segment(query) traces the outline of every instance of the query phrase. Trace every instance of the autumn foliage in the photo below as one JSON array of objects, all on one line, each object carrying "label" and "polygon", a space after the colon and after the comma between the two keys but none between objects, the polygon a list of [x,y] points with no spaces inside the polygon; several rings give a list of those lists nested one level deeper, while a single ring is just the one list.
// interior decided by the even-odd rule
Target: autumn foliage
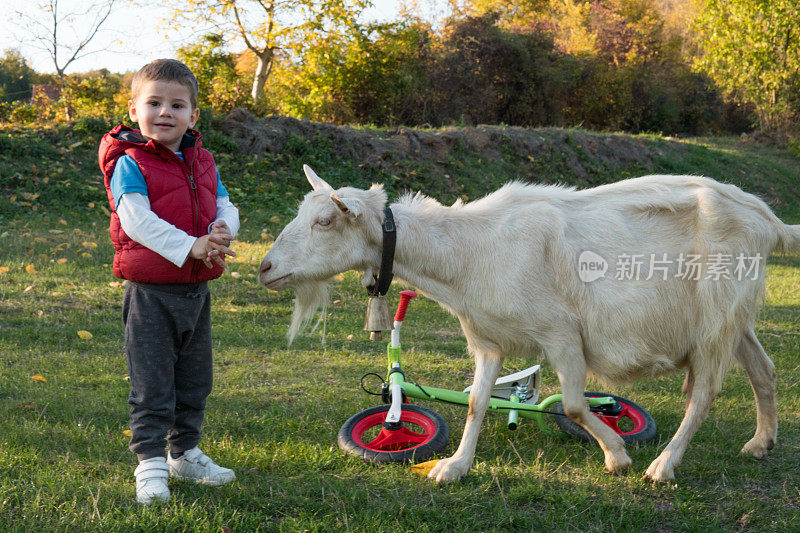
[{"label": "autumn foliage", "polygon": [[[697,0],[676,3],[663,0],[448,0],[453,10],[449,19],[434,24],[408,9],[396,22],[366,23],[354,15],[368,3],[364,0],[352,0],[341,13],[318,13],[306,23],[283,29],[280,43],[266,29],[281,13],[251,8],[251,26],[244,25],[240,16],[230,33],[209,34],[180,49],[177,56],[192,67],[201,83],[201,105],[219,115],[241,106],[259,115],[277,114],[337,123],[426,126],[492,124],[531,126],[579,126],[596,130],[684,134],[739,133],[757,129],[796,134],[800,108],[797,45],[800,29],[794,0],[769,4],[742,0],[727,12],[721,1]],[[124,77],[106,72],[70,76],[61,95],[83,116],[107,117],[127,99]],[[0,121],[59,120],[60,104],[48,108],[5,104],[0,109]],[[252,0],[226,0],[221,16],[248,7]],[[238,53],[231,52],[230,42],[239,35],[248,37]],[[267,72],[260,53],[271,46]],[[737,45],[746,32],[747,51]],[[304,0],[310,13],[317,4]],[[336,4],[322,2],[320,11]]]}]

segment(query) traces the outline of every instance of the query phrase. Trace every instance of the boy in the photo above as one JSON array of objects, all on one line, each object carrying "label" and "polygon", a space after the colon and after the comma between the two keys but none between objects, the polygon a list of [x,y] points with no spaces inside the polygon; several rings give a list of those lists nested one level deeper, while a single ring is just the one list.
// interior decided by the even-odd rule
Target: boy
[{"label": "boy", "polygon": [[[135,471],[137,502],[145,504],[169,498],[168,478],[190,479],[208,485],[220,485],[235,480],[234,471],[219,466],[198,449],[206,399],[212,388],[212,363],[210,297],[206,281],[222,275],[225,255],[235,255],[228,247],[239,228],[239,216],[220,180],[212,155],[201,147],[201,135],[192,129],[200,115],[197,105],[198,82],[189,68],[177,60],[159,59],[144,66],[133,77],[128,109],[131,119],[139,124],[139,131],[120,124],[103,137],[98,154],[111,210],[110,234],[115,248],[113,267],[115,276],[128,280],[123,299],[123,319],[131,391],[129,395],[131,439],[129,446],[140,462]],[[165,456],[165,445],[168,439],[170,452]]]}]

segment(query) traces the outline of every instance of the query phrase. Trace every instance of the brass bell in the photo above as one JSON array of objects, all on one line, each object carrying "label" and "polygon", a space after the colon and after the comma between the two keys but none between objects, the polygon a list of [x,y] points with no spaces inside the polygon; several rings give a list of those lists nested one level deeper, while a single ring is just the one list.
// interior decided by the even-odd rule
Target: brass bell
[{"label": "brass bell", "polygon": [[371,296],[368,301],[364,330],[370,332],[370,340],[377,341],[382,340],[382,331],[391,331],[393,327],[388,308],[388,304],[386,298],[382,296]]}]

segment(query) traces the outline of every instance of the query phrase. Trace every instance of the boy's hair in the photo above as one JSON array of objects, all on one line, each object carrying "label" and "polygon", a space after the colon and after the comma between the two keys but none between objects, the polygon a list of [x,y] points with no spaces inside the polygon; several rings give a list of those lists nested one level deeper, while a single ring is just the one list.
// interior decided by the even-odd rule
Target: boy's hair
[{"label": "boy's hair", "polygon": [[131,98],[135,100],[143,83],[149,81],[172,81],[177,82],[185,86],[189,90],[190,96],[190,101],[192,108],[197,108],[197,103],[199,87],[197,79],[189,68],[183,63],[177,60],[171,59],[157,59],[147,64],[134,74],[131,83]]}]

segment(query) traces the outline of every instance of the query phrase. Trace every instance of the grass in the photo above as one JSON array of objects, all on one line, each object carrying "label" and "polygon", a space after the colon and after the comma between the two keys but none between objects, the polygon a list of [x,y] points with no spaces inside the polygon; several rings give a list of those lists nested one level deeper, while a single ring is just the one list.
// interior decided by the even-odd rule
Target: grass
[{"label": "grass", "polygon": [[[134,501],[134,457],[127,449],[127,385],[120,312],[123,287],[109,269],[112,254],[90,138],[70,149],[80,139],[57,131],[38,133],[0,132],[0,183],[9,194],[0,199],[0,525],[1,531],[220,531],[224,525],[235,531],[787,531],[800,531],[800,257],[771,257],[766,304],[756,330],[778,371],[779,441],[768,457],[759,461],[737,453],[755,430],[755,408],[747,378],[739,368],[730,373],[710,415],[691,443],[673,484],[653,485],[640,477],[677,428],[683,415],[682,376],[674,375],[607,390],[630,398],[650,410],[659,427],[655,443],[628,449],[635,463],[628,476],[605,476],[601,449],[558,434],[544,435],[526,420],[515,433],[506,430],[503,417],[489,414],[479,441],[474,471],[459,483],[439,487],[401,465],[372,466],[345,455],[335,446],[338,429],[349,416],[376,403],[357,386],[363,373],[384,371],[384,345],[367,341],[362,328],[365,299],[355,274],[349,271],[333,288],[323,344],[320,332],[303,336],[288,350],[284,338],[291,313],[292,294],[269,292],[255,282],[258,263],[306,188],[296,171],[302,161],[316,160],[331,182],[370,182],[365,171],[300,142],[293,153],[258,160],[224,153],[218,156],[233,194],[238,194],[245,222],[230,271],[212,284],[216,385],[209,401],[202,448],[220,463],[236,469],[237,482],[215,489],[174,481],[170,502],[141,508]],[[798,224],[798,163],[783,152],[741,146],[730,139],[697,139],[686,143],[684,160],[667,153],[660,168],[709,174],[715,168],[748,182],[747,189],[775,190],[778,214]],[[404,365],[411,380],[459,390],[471,382],[472,365],[456,320],[430,301],[413,301],[404,330]],[[446,193],[473,195],[523,171],[513,160],[480,163],[467,154],[451,164],[464,169],[462,191]],[[466,410],[459,407],[419,402],[440,412],[452,427],[450,454],[457,446]],[[557,161],[543,161],[542,170],[555,181],[564,171]],[[559,390],[551,369],[544,367],[544,394]],[[408,163],[420,181],[438,179],[432,170]],[[510,358],[504,366],[509,373],[539,361]],[[480,174],[495,176],[481,185]],[[395,286],[388,299],[397,302]],[[446,187],[432,180],[431,189]]]}]

